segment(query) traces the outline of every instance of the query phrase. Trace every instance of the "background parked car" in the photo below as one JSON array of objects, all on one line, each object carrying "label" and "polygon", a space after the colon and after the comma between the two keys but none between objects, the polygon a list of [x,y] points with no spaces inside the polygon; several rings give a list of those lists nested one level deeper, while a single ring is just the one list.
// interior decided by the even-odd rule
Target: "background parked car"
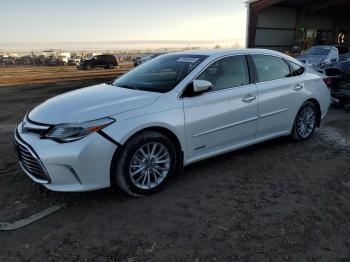
[{"label": "background parked car", "polygon": [[35,65],[37,66],[44,65],[46,60],[45,61],[45,57],[41,56],[33,55],[25,55],[16,59],[16,65]]},{"label": "background parked car", "polygon": [[16,58],[14,57],[9,57],[11,56],[6,57],[6,56],[2,58],[2,63],[6,65],[14,65],[16,62]]},{"label": "background parked car", "polygon": [[[25,55],[27,56],[18,57],[20,58],[16,59],[16,64],[19,65],[30,65],[34,63],[35,62],[36,58],[30,55]],[[34,59],[34,62],[33,61]]]},{"label": "background parked car", "polygon": [[350,106],[350,51],[348,47],[341,45],[335,45],[333,46],[316,46],[309,49],[304,55],[297,57],[298,60],[304,63],[313,67],[318,71],[323,73],[330,77],[331,81],[331,93],[334,99],[334,103],[339,106],[349,110]]},{"label": "background parked car", "polygon": [[59,59],[65,64],[69,63],[68,62],[68,58],[70,57],[64,55],[60,55],[59,57],[58,55],[58,59]]},{"label": "background parked car", "polygon": [[137,66],[144,63],[149,61],[161,55],[166,54],[164,53],[154,53],[156,54],[152,54],[142,58],[136,59],[135,58],[134,65],[135,66]]},{"label": "background parked car", "polygon": [[350,51],[348,47],[340,45],[336,45],[332,46],[315,46],[309,49],[304,55],[297,57],[298,60],[308,65],[313,67],[317,70],[322,72],[329,76],[342,75],[347,74],[345,75],[350,75]]},{"label": "background parked car", "polygon": [[59,56],[60,57],[51,57],[48,62],[48,65],[53,66],[61,66],[65,64],[66,64],[65,60],[63,60],[63,58]]},{"label": "background parked car", "polygon": [[96,68],[100,68],[101,67],[107,69],[112,69],[116,66],[118,66],[118,63],[115,56],[111,55],[98,55],[93,57],[89,59],[81,59],[79,66],[78,64],[78,69],[90,70],[91,69]]},{"label": "background parked car", "polygon": [[78,66],[80,62],[80,57],[76,56],[74,57],[72,57],[68,58],[67,63],[69,65],[74,65]]}]

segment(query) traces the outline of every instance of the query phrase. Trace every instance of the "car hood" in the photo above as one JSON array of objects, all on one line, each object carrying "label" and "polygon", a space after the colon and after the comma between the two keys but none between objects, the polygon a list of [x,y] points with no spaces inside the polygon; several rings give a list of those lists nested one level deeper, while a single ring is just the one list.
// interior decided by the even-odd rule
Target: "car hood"
[{"label": "car hood", "polygon": [[296,59],[306,64],[311,65],[319,65],[328,57],[324,55],[303,55],[296,58]]},{"label": "car hood", "polygon": [[101,84],[72,91],[52,98],[39,105],[30,112],[28,116],[30,120],[40,123],[47,124],[73,123],[93,120],[121,113],[149,105],[154,102],[162,94],[158,93],[141,91],[117,87],[106,84]]}]

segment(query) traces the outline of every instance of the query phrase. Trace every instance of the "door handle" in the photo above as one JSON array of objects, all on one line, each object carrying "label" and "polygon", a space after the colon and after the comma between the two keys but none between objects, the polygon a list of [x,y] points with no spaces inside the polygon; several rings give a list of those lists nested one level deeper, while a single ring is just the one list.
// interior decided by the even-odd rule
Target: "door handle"
[{"label": "door handle", "polygon": [[250,103],[254,101],[255,99],[256,101],[256,96],[248,95],[246,96],[241,100],[246,103]]},{"label": "door handle", "polygon": [[292,88],[296,91],[299,91],[300,90],[304,87],[303,84],[297,84]]}]

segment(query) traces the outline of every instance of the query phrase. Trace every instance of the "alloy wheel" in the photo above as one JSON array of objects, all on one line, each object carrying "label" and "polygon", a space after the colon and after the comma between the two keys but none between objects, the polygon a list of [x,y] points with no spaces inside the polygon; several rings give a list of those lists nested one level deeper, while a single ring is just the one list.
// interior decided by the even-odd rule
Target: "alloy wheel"
[{"label": "alloy wheel", "polygon": [[165,178],[168,174],[170,169],[171,158],[170,154],[168,150],[163,144],[155,142],[151,142],[144,145],[139,148],[134,154],[130,162],[129,169],[129,175],[132,183],[137,187],[141,189],[152,189],[158,186]]},{"label": "alloy wheel", "polygon": [[315,126],[316,118],[316,114],[314,108],[310,107],[311,106],[307,106],[303,108],[299,115],[297,122],[297,131],[300,136],[300,137],[305,138],[309,137],[313,132]]}]

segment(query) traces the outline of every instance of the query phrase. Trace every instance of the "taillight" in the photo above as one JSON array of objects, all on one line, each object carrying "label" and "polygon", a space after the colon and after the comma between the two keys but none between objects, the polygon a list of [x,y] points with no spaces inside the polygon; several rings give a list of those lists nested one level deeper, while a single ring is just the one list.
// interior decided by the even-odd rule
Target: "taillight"
[{"label": "taillight", "polygon": [[329,77],[327,77],[323,79],[328,88],[330,89],[332,85],[332,79]]}]

